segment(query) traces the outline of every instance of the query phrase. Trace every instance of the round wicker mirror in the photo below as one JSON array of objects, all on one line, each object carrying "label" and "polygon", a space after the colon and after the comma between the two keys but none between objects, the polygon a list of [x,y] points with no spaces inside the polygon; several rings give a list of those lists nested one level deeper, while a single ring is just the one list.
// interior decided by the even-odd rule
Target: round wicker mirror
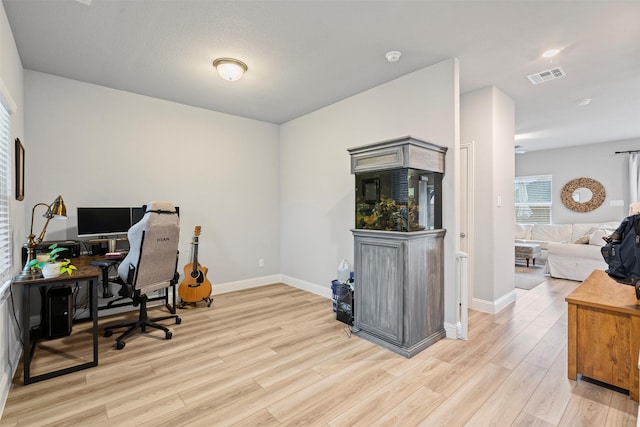
[{"label": "round wicker mirror", "polygon": [[[561,199],[563,204],[569,209],[575,212],[589,212],[594,210],[603,204],[606,197],[606,192],[602,184],[595,180],[590,178],[577,178],[566,183],[561,191]],[[583,202],[575,200],[574,194],[580,193],[579,189],[588,189],[591,193],[591,198]]]}]

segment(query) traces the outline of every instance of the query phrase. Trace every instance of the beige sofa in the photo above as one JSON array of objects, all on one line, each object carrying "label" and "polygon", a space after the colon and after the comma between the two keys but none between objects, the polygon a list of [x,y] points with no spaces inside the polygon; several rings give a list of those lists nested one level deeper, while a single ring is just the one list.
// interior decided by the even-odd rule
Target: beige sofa
[{"label": "beige sofa", "polygon": [[600,250],[601,246],[605,243],[602,237],[610,235],[619,225],[620,221],[611,221],[602,223],[548,224],[515,224],[515,242],[534,243],[541,245],[541,253],[540,261],[545,261],[545,270],[551,277],[582,281],[595,269],[606,270],[607,266],[602,257]]}]

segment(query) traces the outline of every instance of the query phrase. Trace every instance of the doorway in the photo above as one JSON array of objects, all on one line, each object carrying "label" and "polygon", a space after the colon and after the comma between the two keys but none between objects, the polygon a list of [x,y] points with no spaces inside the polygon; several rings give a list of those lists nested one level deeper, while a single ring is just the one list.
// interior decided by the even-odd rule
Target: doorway
[{"label": "doorway", "polygon": [[474,278],[474,258],[473,254],[474,242],[473,217],[473,200],[474,190],[473,186],[474,146],[473,141],[469,141],[460,144],[460,241],[459,243],[460,251],[465,252],[468,256],[467,290],[466,294],[468,299],[467,303],[468,307],[472,307]]}]

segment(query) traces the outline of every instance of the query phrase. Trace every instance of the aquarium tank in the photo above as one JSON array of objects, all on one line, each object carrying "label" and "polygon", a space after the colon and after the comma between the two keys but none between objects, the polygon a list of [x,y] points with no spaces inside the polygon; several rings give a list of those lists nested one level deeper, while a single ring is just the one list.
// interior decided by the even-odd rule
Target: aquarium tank
[{"label": "aquarium tank", "polygon": [[416,232],[442,229],[442,182],[445,170],[445,156],[447,148],[409,136],[406,136],[348,149],[351,157],[351,173],[355,175],[355,229],[400,232]]},{"label": "aquarium tank", "polygon": [[442,179],[444,174],[410,168],[400,168],[387,170],[356,174],[356,228],[376,230],[408,232],[438,229],[442,228],[441,208]]}]

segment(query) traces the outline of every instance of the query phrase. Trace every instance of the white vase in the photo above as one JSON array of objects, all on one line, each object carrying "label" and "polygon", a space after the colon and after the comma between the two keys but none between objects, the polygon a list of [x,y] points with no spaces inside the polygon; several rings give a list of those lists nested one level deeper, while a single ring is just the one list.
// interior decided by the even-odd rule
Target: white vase
[{"label": "white vase", "polygon": [[45,278],[51,278],[59,276],[61,273],[60,274],[61,263],[57,262],[58,263],[49,263],[45,264],[42,268],[42,273]]}]

